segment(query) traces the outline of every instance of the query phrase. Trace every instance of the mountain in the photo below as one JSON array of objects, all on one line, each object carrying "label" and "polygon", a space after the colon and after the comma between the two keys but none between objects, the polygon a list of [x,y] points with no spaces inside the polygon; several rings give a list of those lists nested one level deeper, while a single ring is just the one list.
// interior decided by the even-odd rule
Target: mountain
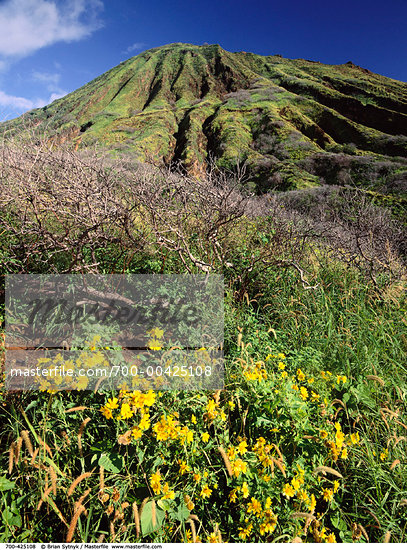
[{"label": "mountain", "polygon": [[358,185],[378,194],[407,196],[407,87],[405,83],[375,74],[350,62],[340,65],[328,65],[302,59],[286,59],[279,55],[263,56],[245,52],[228,53],[218,45],[199,46],[177,43],[146,51],[120,64],[79,89],[41,109],[37,109],[2,126],[19,130],[29,121],[46,132],[56,143],[73,142],[80,148],[100,143],[112,150],[135,153],[141,161],[151,158],[169,163],[181,162],[188,171],[198,176],[204,170],[208,159],[215,158],[219,166],[230,167],[239,159],[248,162],[252,184],[261,192],[273,188],[282,190],[315,186],[322,182]]}]

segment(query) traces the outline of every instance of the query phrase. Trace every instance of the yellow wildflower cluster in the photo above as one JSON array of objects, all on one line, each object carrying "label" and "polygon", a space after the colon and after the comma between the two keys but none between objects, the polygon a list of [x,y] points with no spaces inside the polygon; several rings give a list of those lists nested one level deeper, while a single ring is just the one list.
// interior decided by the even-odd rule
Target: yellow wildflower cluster
[{"label": "yellow wildflower cluster", "polygon": [[156,471],[155,473],[151,474],[149,479],[150,485],[153,491],[156,495],[162,494],[163,499],[173,500],[175,497],[175,491],[171,489],[167,481],[163,486],[161,485],[162,477],[160,472]]},{"label": "yellow wildflower cluster", "polygon": [[306,508],[310,513],[314,512],[316,505],[316,499],[314,493],[308,493],[305,486],[304,475],[305,472],[301,466],[297,465],[297,469],[298,473],[293,478],[290,483],[285,484],[282,490],[282,494],[288,499],[295,497],[297,498],[299,502],[304,504]]},{"label": "yellow wildflower cluster", "polygon": [[149,337],[151,337],[152,338],[148,341],[147,346],[152,350],[161,350],[163,344],[162,339],[164,332],[162,329],[156,328],[154,328],[147,333]]},{"label": "yellow wildflower cluster", "polygon": [[334,533],[330,533],[328,528],[324,527],[325,526],[321,527],[319,520],[313,520],[310,527],[309,531],[313,536],[315,542],[319,543],[323,542],[328,543],[336,543],[336,538]]},{"label": "yellow wildflower cluster", "polygon": [[205,418],[208,422],[212,422],[215,418],[219,418],[222,421],[226,421],[226,415],[223,409],[220,408],[217,402],[213,399],[209,399],[207,404],[206,407],[206,411]]},{"label": "yellow wildflower cluster", "polygon": [[261,381],[267,379],[267,374],[264,363],[262,361],[258,361],[253,364],[249,365],[245,365],[243,371],[243,376],[249,381]]},{"label": "yellow wildflower cluster", "polygon": [[130,392],[122,389],[119,396],[121,402],[120,406],[118,398],[109,399],[105,405],[101,407],[100,412],[108,419],[112,419],[114,410],[119,409],[118,415],[116,416],[116,420],[125,420],[133,418],[138,412],[140,415],[139,423],[131,428],[130,432],[133,438],[137,440],[141,438],[143,433],[151,427],[150,419],[149,408],[154,405],[156,398],[156,394],[151,390],[146,393],[138,391]]},{"label": "yellow wildflower cluster", "polygon": [[[338,421],[335,424],[335,432],[334,439],[328,440],[326,442],[327,447],[330,449],[333,460],[336,461],[340,458],[345,460],[348,456],[348,447],[351,445],[357,445],[360,441],[360,437],[358,432],[347,435],[344,434],[340,425]],[[324,429],[320,433],[321,439],[325,439],[328,437],[328,433]]]},{"label": "yellow wildflower cluster", "polygon": [[238,458],[234,460],[231,460],[231,468],[233,476],[237,478],[243,473],[247,473],[247,463],[242,460],[242,459]]},{"label": "yellow wildflower cluster", "polygon": [[177,440],[181,441],[182,444],[187,443],[192,443],[194,435],[194,431],[185,426],[180,425],[179,421],[174,418],[174,416],[170,415],[166,416],[162,415],[159,421],[153,425],[152,429],[155,434],[157,441]]},{"label": "yellow wildflower cluster", "polygon": [[272,533],[276,528],[278,517],[271,509],[271,498],[267,497],[264,508],[259,500],[253,497],[252,497],[246,509],[248,515],[254,516],[253,520],[249,523],[249,520],[246,516],[245,521],[246,525],[239,528],[239,537],[244,540],[250,536],[253,530],[254,523],[257,519],[261,521],[258,527],[260,535],[263,536],[266,534]]},{"label": "yellow wildflower cluster", "polygon": [[108,367],[109,363],[106,359],[102,350],[97,350],[97,344],[101,339],[100,335],[95,335],[91,341],[85,343],[87,348],[81,352],[78,351],[78,356],[75,361],[71,359],[65,360],[62,353],[58,353],[53,359],[44,357],[38,359],[37,365],[41,370],[46,369],[48,376],[37,376],[36,379],[40,391],[47,391],[50,395],[62,390],[85,390],[89,384],[89,377],[79,372],[92,373],[97,376],[98,369]]},{"label": "yellow wildflower cluster", "polygon": [[266,442],[266,441],[263,437],[259,437],[256,441],[255,445],[253,446],[253,450],[257,456],[258,459],[264,468],[271,467],[274,469],[273,466],[275,463],[279,469],[283,472],[285,471],[285,466],[282,460],[277,458],[273,455],[274,447]]}]

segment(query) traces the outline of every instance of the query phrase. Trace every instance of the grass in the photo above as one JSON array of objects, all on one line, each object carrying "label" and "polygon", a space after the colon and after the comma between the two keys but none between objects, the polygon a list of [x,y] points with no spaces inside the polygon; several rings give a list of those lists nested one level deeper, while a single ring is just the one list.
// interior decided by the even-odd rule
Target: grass
[{"label": "grass", "polygon": [[[220,542],[357,542],[406,542],[407,465],[406,376],[406,300],[405,259],[390,242],[388,263],[379,255],[377,264],[363,263],[364,246],[339,258],[328,241],[302,228],[305,219],[293,218],[281,208],[265,215],[270,203],[245,196],[237,176],[217,174],[215,180],[190,180],[185,176],[154,171],[129,163],[132,159],[109,160],[109,165],[71,151],[66,154],[14,144],[13,161],[6,174],[13,200],[5,194],[0,212],[7,232],[0,235],[0,254],[8,272],[58,273],[69,269],[85,273],[96,268],[99,273],[196,273],[202,263],[225,277],[225,388],[211,391],[166,391],[145,382],[137,388],[91,391],[53,391],[53,384],[42,391],[6,392],[0,385],[0,491],[1,507],[0,540],[4,542]],[[29,165],[32,185],[47,191],[36,194],[35,212],[20,177]],[[87,216],[74,217],[97,194],[99,200]],[[350,213],[353,222],[364,215],[354,198]],[[81,235],[81,248],[66,247]],[[170,243],[181,234],[183,250]],[[345,214],[334,226],[336,231],[346,222]],[[68,168],[78,179],[64,177]],[[102,219],[101,232],[93,226]],[[26,154],[35,154],[35,164]],[[216,242],[210,240],[216,227]]]}]

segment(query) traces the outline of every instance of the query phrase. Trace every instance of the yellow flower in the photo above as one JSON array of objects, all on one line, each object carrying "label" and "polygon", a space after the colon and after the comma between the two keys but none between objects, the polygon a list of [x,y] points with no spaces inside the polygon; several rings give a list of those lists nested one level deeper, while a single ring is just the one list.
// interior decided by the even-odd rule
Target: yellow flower
[{"label": "yellow flower", "polygon": [[180,438],[182,443],[186,443],[185,442],[189,444],[192,443],[193,439],[194,431],[190,430],[189,430],[187,426],[182,427],[179,432],[179,436]]},{"label": "yellow flower", "polygon": [[39,387],[40,391],[46,391],[50,385],[48,381],[44,378],[41,378],[40,383],[39,382],[40,386]]},{"label": "yellow flower", "polygon": [[281,372],[281,378],[283,379],[287,377],[288,375],[289,374],[285,371]]},{"label": "yellow flower", "polygon": [[143,433],[141,429],[138,427],[134,427],[132,430],[132,436],[137,440],[141,438]]},{"label": "yellow flower", "polygon": [[194,425],[195,423],[196,425],[197,421],[196,417],[193,413],[191,417],[191,421]]},{"label": "yellow flower", "polygon": [[113,399],[109,399],[105,406],[110,409],[113,410],[118,408],[119,407],[118,402],[118,400],[115,396]]},{"label": "yellow flower", "polygon": [[283,490],[282,492],[285,497],[290,498],[294,496],[295,494],[295,492],[291,485],[287,483],[283,488]]},{"label": "yellow flower", "polygon": [[236,405],[234,405],[236,404],[232,402],[234,401],[229,401],[228,404],[231,411],[233,411],[234,410]]},{"label": "yellow flower", "polygon": [[161,475],[159,471],[157,471],[151,475],[149,480],[150,482],[151,487],[153,490],[155,494],[159,494],[161,491]]},{"label": "yellow flower", "polygon": [[165,441],[169,439],[177,439],[179,434],[180,429],[178,425],[178,421],[174,420],[170,414],[167,418],[162,414],[160,421],[155,424],[152,429],[156,434],[156,439],[159,441]]},{"label": "yellow flower", "polygon": [[200,483],[198,482],[200,481],[202,476],[201,475],[199,472],[197,472],[193,474],[193,478],[196,483]]},{"label": "yellow flower", "polygon": [[305,402],[308,397],[308,390],[303,386],[301,386],[300,391],[301,397]]},{"label": "yellow flower", "polygon": [[332,533],[328,535],[325,540],[327,544],[328,543],[336,543],[336,539],[334,534]]},{"label": "yellow flower", "polygon": [[241,473],[246,473],[247,469],[247,465],[244,461],[239,458],[231,462],[232,472],[235,477],[239,477]]},{"label": "yellow flower", "polygon": [[303,373],[301,369],[297,369],[297,376],[300,381],[304,381],[306,378],[305,374]]},{"label": "yellow flower", "polygon": [[228,457],[231,459],[235,459],[237,455],[237,449],[236,449],[232,446],[230,446],[227,451]]},{"label": "yellow flower", "polygon": [[131,418],[134,414],[133,410],[130,407],[128,403],[123,403],[121,407],[120,415],[120,419],[126,419]]},{"label": "yellow flower", "polygon": [[341,454],[341,458],[344,459],[348,458],[348,452],[347,448],[343,448]]},{"label": "yellow flower", "polygon": [[278,365],[279,370],[280,370],[284,371],[286,367],[286,366],[283,362],[279,362]]},{"label": "yellow flower", "polygon": [[385,449],[384,451],[380,453],[380,459],[381,461],[385,461],[387,459],[388,455],[388,449]]},{"label": "yellow flower", "polygon": [[100,410],[105,417],[105,418],[110,419],[114,418],[113,417],[111,409],[110,409],[106,406],[102,406]]},{"label": "yellow flower", "polygon": [[89,380],[87,376],[79,376],[77,380],[76,389],[79,390],[83,390],[87,387]]},{"label": "yellow flower", "polygon": [[164,493],[163,495],[163,499],[167,499],[172,500],[175,498],[175,492],[169,488],[169,484],[166,482],[163,487],[162,492]]},{"label": "yellow flower", "polygon": [[350,434],[350,439],[352,443],[353,444],[355,445],[359,443],[360,441],[360,436],[358,432]]},{"label": "yellow flower", "polygon": [[270,509],[266,509],[264,514],[264,518],[265,520],[260,526],[259,531],[260,529],[260,534],[263,535],[267,533],[271,533],[275,530],[277,523],[277,516]]},{"label": "yellow flower", "polygon": [[333,486],[333,492],[336,493],[338,491],[340,484],[338,480],[335,480]]},{"label": "yellow flower", "polygon": [[237,451],[241,454],[245,454],[247,451],[247,445],[246,441],[241,441],[238,445],[237,447]]},{"label": "yellow flower", "polygon": [[294,478],[291,483],[292,486],[295,491],[298,491],[301,486],[301,479],[297,478]]},{"label": "yellow flower", "polygon": [[210,497],[212,493],[212,488],[211,490],[207,484],[202,488],[200,495],[203,499],[208,498]]},{"label": "yellow flower", "polygon": [[148,346],[150,350],[157,350],[157,351],[162,349],[162,345],[161,347],[162,342],[156,339],[151,339],[153,340],[148,341],[147,346]]},{"label": "yellow flower", "polygon": [[203,434],[202,432],[201,438],[204,443],[207,443],[208,442],[210,437],[209,433],[205,432]]},{"label": "yellow flower", "polygon": [[217,533],[213,532],[208,536],[207,537],[207,542],[210,543],[219,543],[219,541]]},{"label": "yellow flower", "polygon": [[233,489],[229,494],[229,498],[230,502],[234,503],[237,499],[237,489]]},{"label": "yellow flower", "polygon": [[217,406],[216,402],[212,399],[210,399],[207,404],[206,408],[207,414],[209,419],[212,420],[217,416],[218,413],[217,409],[216,411]]},{"label": "yellow flower", "polygon": [[347,379],[347,377],[346,376],[342,376],[338,375],[336,379],[337,383],[338,384],[342,382],[344,384],[346,383]]},{"label": "yellow flower", "polygon": [[336,431],[336,435],[335,437],[336,441],[336,445],[338,449],[341,449],[343,445],[345,437],[344,433],[343,433],[340,425],[337,421],[335,424]]},{"label": "yellow flower", "polygon": [[164,333],[165,332],[157,327],[152,329],[149,332],[149,334],[153,337],[155,337],[161,339]]},{"label": "yellow flower", "polygon": [[191,469],[189,465],[184,461],[182,460],[178,460],[179,467],[179,471],[181,475],[182,475],[189,472]]},{"label": "yellow flower", "polygon": [[247,507],[247,513],[252,513],[258,517],[260,517],[262,513],[262,508],[261,504],[258,500],[253,497],[252,497],[250,502]]},{"label": "yellow flower", "polygon": [[309,499],[309,501],[306,506],[307,506],[308,510],[312,513],[315,509],[316,505],[316,499],[314,495],[312,493]]},{"label": "yellow flower", "polygon": [[156,399],[156,395],[154,391],[153,390],[149,390],[145,395],[144,393],[144,400],[143,398],[144,404],[145,406],[150,407],[155,403]]},{"label": "yellow flower", "polygon": [[330,489],[324,488],[322,494],[323,495],[323,499],[327,502],[332,501],[333,499],[333,497],[334,491]]},{"label": "yellow flower", "polygon": [[243,539],[244,540],[249,536],[253,528],[253,524],[249,523],[251,524],[247,524],[245,528],[241,527],[239,529],[239,537]]},{"label": "yellow flower", "polygon": [[140,422],[139,425],[140,430],[145,431],[150,427],[149,414],[144,414],[142,417]]},{"label": "yellow flower", "polygon": [[249,490],[247,482],[244,482],[241,487],[241,491],[243,496],[243,498],[247,498],[249,495]]},{"label": "yellow flower", "polygon": [[297,498],[302,501],[307,502],[309,499],[308,495],[306,491],[301,489],[297,493]]}]

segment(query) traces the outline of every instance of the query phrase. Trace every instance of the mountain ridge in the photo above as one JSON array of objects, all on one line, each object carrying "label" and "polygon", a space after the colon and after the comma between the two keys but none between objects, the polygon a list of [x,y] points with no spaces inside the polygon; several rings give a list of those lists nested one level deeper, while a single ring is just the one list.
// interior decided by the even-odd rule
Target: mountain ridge
[{"label": "mountain ridge", "polygon": [[407,84],[376,74],[351,62],[338,65],[329,65],[302,59],[286,59],[279,55],[262,56],[248,52],[227,52],[219,44],[199,46],[175,43],[145,51],[121,63],[70,94],[41,109],[36,109],[4,125],[10,129],[21,129],[27,120],[47,133],[57,143],[73,142],[77,149],[99,143],[110,149],[135,154],[143,161],[153,158],[169,164],[179,162],[194,176],[204,172],[209,158],[216,158],[219,166],[230,169],[238,159],[248,162],[253,183],[259,191],[315,186],[323,180],[338,184],[338,177],[331,178],[332,167],[326,165],[340,161],[347,166],[337,167],[343,182],[356,180],[357,185],[367,187],[362,173],[370,163],[380,173],[373,187],[376,191],[386,191],[386,178],[401,177],[403,187],[407,147]]}]

